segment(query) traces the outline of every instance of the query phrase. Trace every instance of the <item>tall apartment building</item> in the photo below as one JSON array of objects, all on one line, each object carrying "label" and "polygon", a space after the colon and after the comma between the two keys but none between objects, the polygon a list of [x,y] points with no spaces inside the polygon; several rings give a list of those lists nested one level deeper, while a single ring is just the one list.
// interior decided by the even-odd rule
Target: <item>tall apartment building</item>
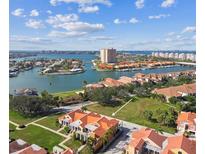
[{"label": "tall apartment building", "polygon": [[116,61],[116,49],[111,48],[109,49],[102,49],[100,50],[100,54],[101,62],[104,63],[115,63]]}]

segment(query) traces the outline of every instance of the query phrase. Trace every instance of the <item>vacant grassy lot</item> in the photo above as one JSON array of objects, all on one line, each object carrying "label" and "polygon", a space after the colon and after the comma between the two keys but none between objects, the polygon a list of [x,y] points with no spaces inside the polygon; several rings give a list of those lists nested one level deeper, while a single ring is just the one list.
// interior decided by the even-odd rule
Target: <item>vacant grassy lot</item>
[{"label": "vacant grassy lot", "polygon": [[53,146],[57,145],[61,142],[62,142],[64,138],[58,135],[44,129],[37,126],[31,125],[30,125],[25,128],[26,129],[20,130],[15,130],[14,132],[10,132],[10,138],[14,138],[16,139],[20,138],[31,144],[36,144],[42,147],[47,148],[48,148],[49,151],[52,151]]},{"label": "vacant grassy lot", "polygon": [[82,145],[81,141],[72,139],[68,140],[65,144],[66,146],[71,148],[72,150],[77,151],[80,146]]},{"label": "vacant grassy lot", "polygon": [[75,93],[78,91],[81,91],[83,89],[79,89],[79,90],[68,91],[64,92],[53,93],[54,96],[58,96],[64,98],[62,99],[69,97],[79,95]]},{"label": "vacant grassy lot", "polygon": [[9,120],[10,120],[18,124],[24,124],[24,125],[31,122],[36,120],[42,117],[38,116],[40,117],[29,118],[22,115],[17,112],[13,111],[10,110],[9,113]]},{"label": "vacant grassy lot", "polygon": [[[119,119],[127,121],[145,126],[156,129],[160,128],[164,131],[166,132],[173,133],[175,132],[175,129],[170,127],[162,126],[160,126],[160,124],[149,121],[148,120],[144,118],[143,113],[146,110],[153,111],[154,115],[153,114],[154,118],[156,115],[155,111],[158,109],[167,110],[171,107],[168,104],[160,102],[157,100],[149,98],[137,98],[136,100],[131,102],[116,114],[115,117]],[[116,111],[116,110],[120,108],[120,106],[117,107],[103,106],[99,104],[88,105],[87,108],[88,110],[96,112],[102,114],[110,116],[112,116],[112,113]]]},{"label": "vacant grassy lot", "polygon": [[60,114],[52,115],[48,116],[48,117],[36,122],[37,123],[52,129],[55,130],[61,129],[60,128],[60,127],[59,123],[56,123],[56,121],[58,118],[58,117],[62,115],[62,113]]}]

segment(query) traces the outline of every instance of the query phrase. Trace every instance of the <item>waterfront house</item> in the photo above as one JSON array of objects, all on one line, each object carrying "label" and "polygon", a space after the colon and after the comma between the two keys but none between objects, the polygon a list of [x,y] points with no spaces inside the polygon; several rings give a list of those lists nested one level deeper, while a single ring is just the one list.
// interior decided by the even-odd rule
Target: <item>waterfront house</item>
[{"label": "waterfront house", "polygon": [[165,145],[165,149],[163,150],[162,154],[196,154],[196,141],[185,137],[186,136],[181,135],[180,136],[176,136],[168,137],[167,141],[163,144]]},{"label": "waterfront house", "polygon": [[107,87],[118,87],[122,85],[125,85],[121,82],[120,82],[117,80],[110,78],[105,78],[101,83],[105,85]]},{"label": "waterfront house", "polygon": [[120,82],[124,84],[131,84],[136,82],[134,79],[126,76],[122,76],[117,80]]},{"label": "waterfront house", "polygon": [[177,130],[180,132],[184,133],[185,131],[189,132],[193,134],[195,134],[196,130],[196,113],[188,112],[181,112],[178,116],[176,123],[177,123]]},{"label": "waterfront house", "polygon": [[30,88],[21,88],[23,89],[19,89],[15,90],[15,95],[18,96],[38,96],[38,94],[37,90],[33,88],[34,89]]},{"label": "waterfront house", "polygon": [[188,95],[192,95],[196,94],[196,83],[191,83],[193,84],[186,84],[178,86],[174,86],[166,88],[154,89],[152,92],[152,93],[161,94],[165,96],[168,102],[168,99],[171,97],[183,97]]},{"label": "waterfront house", "polygon": [[65,115],[58,118],[60,124],[66,126],[67,126],[70,128],[71,132],[75,132],[76,136],[79,140],[86,141],[90,138],[90,137],[94,139],[94,143],[93,147],[95,151],[99,149],[103,144],[103,136],[110,131],[113,132],[109,135],[109,139],[111,139],[113,137],[117,130],[119,126],[119,121],[115,119],[109,119],[98,114],[93,112],[84,112],[78,109],[79,110],[76,110],[66,114]]},{"label": "waterfront house", "polygon": [[131,139],[126,149],[126,154],[159,154],[162,152],[163,148],[163,142],[168,138],[164,136],[159,134],[155,131],[151,129],[147,128],[143,128],[138,131],[134,131],[132,134]]},{"label": "waterfront house", "polygon": [[87,84],[85,87],[90,90],[97,89],[97,88],[101,88],[105,87],[103,84],[99,83],[95,83],[91,84]]}]

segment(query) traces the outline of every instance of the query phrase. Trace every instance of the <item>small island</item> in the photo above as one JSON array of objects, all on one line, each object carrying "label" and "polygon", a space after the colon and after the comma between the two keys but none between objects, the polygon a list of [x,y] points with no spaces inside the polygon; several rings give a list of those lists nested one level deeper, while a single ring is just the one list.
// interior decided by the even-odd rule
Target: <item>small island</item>
[{"label": "small island", "polygon": [[56,60],[51,60],[47,65],[42,68],[40,74],[45,75],[66,75],[82,73],[85,71],[83,67],[83,62],[81,60],[73,59],[54,59]]}]

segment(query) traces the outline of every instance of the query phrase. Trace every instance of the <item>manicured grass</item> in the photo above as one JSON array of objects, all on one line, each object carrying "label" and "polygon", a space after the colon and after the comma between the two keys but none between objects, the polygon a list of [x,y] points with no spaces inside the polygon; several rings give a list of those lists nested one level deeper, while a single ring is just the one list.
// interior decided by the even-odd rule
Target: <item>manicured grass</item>
[{"label": "manicured grass", "polygon": [[9,120],[10,120],[16,123],[22,125],[20,124],[24,124],[24,125],[31,122],[36,120],[42,117],[40,117],[40,116],[32,118],[29,118],[22,115],[15,111],[11,111],[10,109],[9,114]]},{"label": "manicured grass", "polygon": [[55,130],[61,129],[60,128],[60,124],[56,123],[56,121],[58,118],[59,117],[63,114],[58,114],[56,115],[52,115],[48,116],[48,117],[36,122],[37,123],[52,129]]},{"label": "manicured grass", "polygon": [[9,129],[12,130],[10,129],[15,130],[16,128],[16,126],[10,123],[9,124]]},{"label": "manicured grass", "polygon": [[67,91],[63,92],[53,93],[54,96],[58,96],[64,98],[65,98],[78,95],[79,94],[76,94],[77,91],[81,91],[83,89],[78,89],[80,90]]},{"label": "manicured grass", "polygon": [[90,148],[86,145],[79,153],[80,154],[93,154],[93,153]]},{"label": "manicured grass", "polygon": [[[148,120],[144,118],[143,113],[146,110],[153,111],[154,115],[153,114],[154,118],[156,116],[156,112],[154,112],[158,109],[167,110],[171,107],[170,106],[168,106],[168,104],[160,102],[157,100],[149,98],[137,98],[136,100],[131,102],[116,114],[114,117],[119,119],[134,123],[149,127],[155,129],[160,128],[164,131],[170,133],[174,133],[175,131],[175,129],[170,127],[162,126],[159,124]],[[88,110],[96,112],[102,114],[110,116],[112,116],[112,113],[116,111],[116,110],[120,108],[120,106],[117,107],[103,106],[99,104],[95,104],[91,105],[88,105],[87,108]]]},{"label": "manicured grass", "polygon": [[77,140],[72,139],[68,140],[65,144],[67,146],[72,149],[72,150],[77,151],[80,146],[82,145],[81,141],[80,141],[76,139]]},{"label": "manicured grass", "polygon": [[49,151],[52,151],[52,148],[56,145],[57,145],[61,142],[62,142],[64,138],[60,136],[42,128],[37,126],[31,125],[30,125],[25,128],[26,129],[20,130],[15,130],[14,132],[10,132],[10,138],[12,138],[16,139],[20,138],[24,140],[30,144],[36,144],[42,147],[47,148],[48,148]]}]

